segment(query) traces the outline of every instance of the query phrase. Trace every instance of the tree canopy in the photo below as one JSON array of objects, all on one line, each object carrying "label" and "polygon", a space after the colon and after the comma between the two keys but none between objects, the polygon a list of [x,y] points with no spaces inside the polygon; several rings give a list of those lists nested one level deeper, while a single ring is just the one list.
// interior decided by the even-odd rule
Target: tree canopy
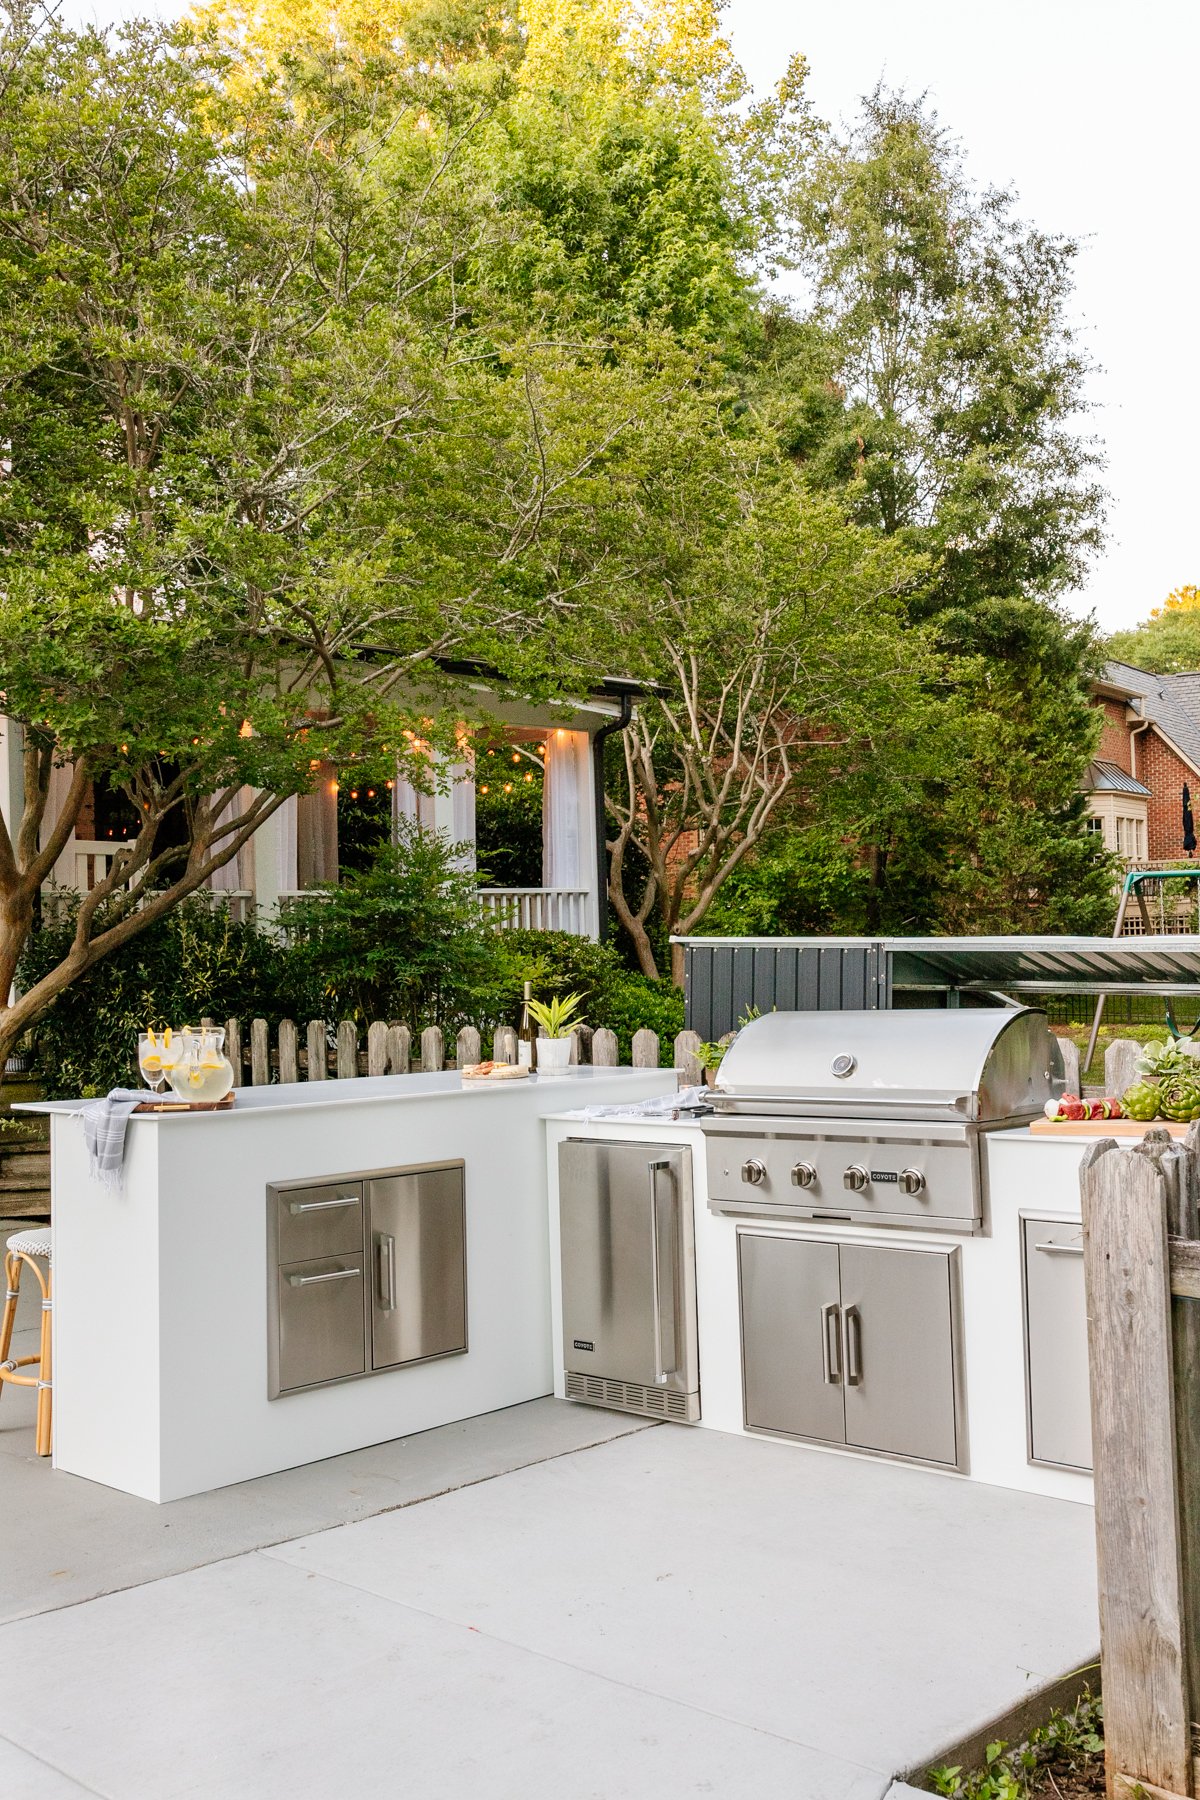
[{"label": "tree canopy", "polygon": [[1193,584],[1185,584],[1171,592],[1160,607],[1152,609],[1147,619],[1134,629],[1115,633],[1106,641],[1105,650],[1110,657],[1155,673],[1182,673],[1200,670],[1200,588]]}]

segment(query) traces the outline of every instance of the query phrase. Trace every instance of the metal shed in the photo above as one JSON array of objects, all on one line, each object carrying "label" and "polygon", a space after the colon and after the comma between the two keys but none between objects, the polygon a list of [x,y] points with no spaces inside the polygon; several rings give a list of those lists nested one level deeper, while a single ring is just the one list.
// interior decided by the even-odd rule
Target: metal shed
[{"label": "metal shed", "polygon": [[1144,994],[1167,998],[1200,996],[1200,939],[1195,935],[1161,935],[1151,938],[1040,937],[750,938],[683,938],[687,1025],[709,1041],[733,1029],[749,1010],[867,1010],[909,1005],[954,1006],[991,994],[1027,998],[1056,994]]}]

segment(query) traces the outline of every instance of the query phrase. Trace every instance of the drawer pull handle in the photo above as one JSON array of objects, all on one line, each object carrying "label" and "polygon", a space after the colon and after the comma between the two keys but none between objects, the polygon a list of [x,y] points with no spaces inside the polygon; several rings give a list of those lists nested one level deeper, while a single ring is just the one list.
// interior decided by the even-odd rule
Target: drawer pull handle
[{"label": "drawer pull handle", "polygon": [[1050,1241],[1033,1245],[1036,1251],[1052,1255],[1073,1256],[1083,1257],[1084,1253],[1083,1245],[1062,1244]]},{"label": "drawer pull handle", "polygon": [[353,1268],[311,1275],[289,1275],[287,1279],[290,1285],[297,1288],[309,1285],[360,1277],[361,1269]]},{"label": "drawer pull handle", "polygon": [[296,1216],[334,1209],[340,1209],[359,1204],[358,1196],[346,1196],[337,1198],[315,1202],[290,1202],[289,1207],[290,1214]]}]

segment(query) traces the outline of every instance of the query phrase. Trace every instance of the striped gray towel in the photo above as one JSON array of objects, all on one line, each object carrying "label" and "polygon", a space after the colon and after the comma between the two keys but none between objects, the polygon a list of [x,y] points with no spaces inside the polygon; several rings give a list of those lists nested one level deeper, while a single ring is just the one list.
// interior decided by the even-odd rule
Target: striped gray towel
[{"label": "striped gray towel", "polygon": [[91,1176],[110,1187],[118,1187],[121,1183],[126,1128],[129,1118],[135,1107],[152,1097],[145,1091],[116,1088],[104,1097],[86,1102],[81,1108]]}]

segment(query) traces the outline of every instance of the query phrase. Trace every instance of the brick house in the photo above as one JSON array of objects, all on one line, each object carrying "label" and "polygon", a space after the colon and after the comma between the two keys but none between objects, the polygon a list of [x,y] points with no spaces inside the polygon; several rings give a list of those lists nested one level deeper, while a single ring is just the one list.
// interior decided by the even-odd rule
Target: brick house
[{"label": "brick house", "polygon": [[1103,714],[1102,734],[1095,759],[1089,764],[1083,784],[1094,829],[1102,838],[1106,848],[1120,854],[1128,863],[1174,863],[1188,860],[1183,839],[1183,787],[1188,786],[1193,807],[1200,814],[1200,673],[1157,675],[1118,662],[1109,662],[1093,688],[1095,703]]}]

